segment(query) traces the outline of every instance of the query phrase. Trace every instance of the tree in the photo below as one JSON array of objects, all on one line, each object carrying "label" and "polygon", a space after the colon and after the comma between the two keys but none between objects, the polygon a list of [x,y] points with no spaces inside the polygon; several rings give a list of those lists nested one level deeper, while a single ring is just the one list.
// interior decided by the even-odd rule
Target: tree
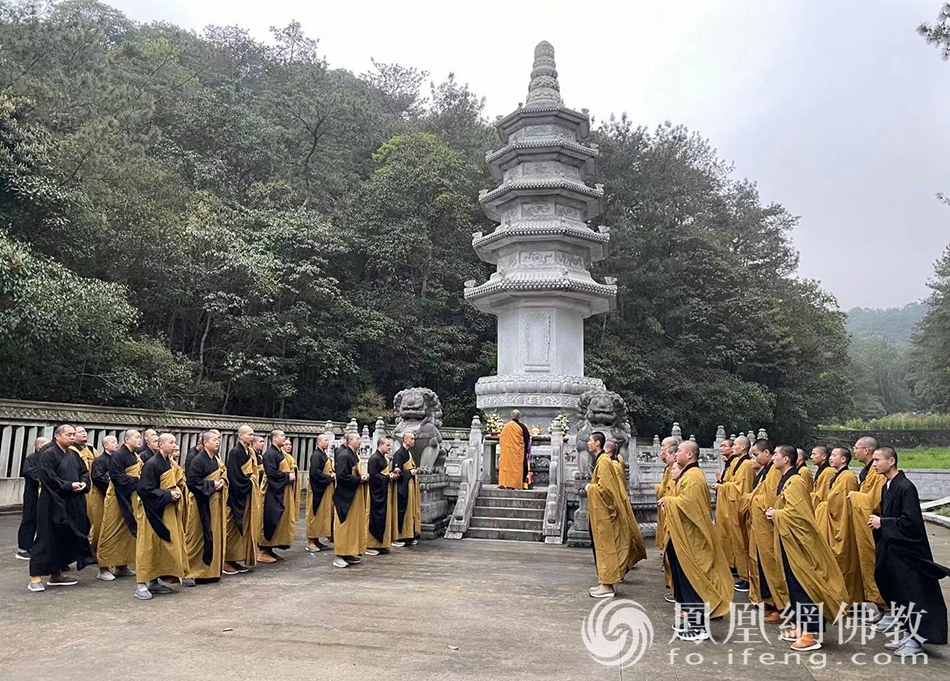
[{"label": "tree", "polygon": [[942,58],[946,60],[950,59],[950,3],[944,3],[939,12],[936,20],[932,25],[924,22],[918,27],[917,32],[925,39],[928,44],[936,46],[941,53]]},{"label": "tree", "polygon": [[929,310],[913,336],[912,363],[912,380],[915,394],[932,409],[943,412],[950,411],[950,247],[948,247],[936,264],[934,274],[928,285],[932,292],[928,300]]}]

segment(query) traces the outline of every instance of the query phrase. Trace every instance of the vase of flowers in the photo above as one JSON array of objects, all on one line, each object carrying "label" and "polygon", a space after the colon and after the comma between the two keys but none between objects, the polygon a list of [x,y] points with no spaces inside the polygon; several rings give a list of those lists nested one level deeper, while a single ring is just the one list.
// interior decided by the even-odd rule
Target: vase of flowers
[{"label": "vase of flowers", "polygon": [[497,412],[492,412],[486,416],[486,421],[485,428],[486,432],[493,436],[498,436],[503,424]]},{"label": "vase of flowers", "polygon": [[565,436],[569,429],[569,418],[568,414],[564,412],[560,412],[552,421],[547,430],[548,434],[555,436]]}]

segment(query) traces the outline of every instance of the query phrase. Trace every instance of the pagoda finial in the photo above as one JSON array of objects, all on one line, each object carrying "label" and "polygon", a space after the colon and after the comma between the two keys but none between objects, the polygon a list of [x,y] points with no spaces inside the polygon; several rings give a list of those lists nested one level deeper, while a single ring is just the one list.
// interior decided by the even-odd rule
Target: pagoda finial
[{"label": "pagoda finial", "polygon": [[542,41],[534,49],[534,61],[528,95],[525,103],[526,107],[553,105],[561,104],[561,99],[553,47],[548,41]]}]

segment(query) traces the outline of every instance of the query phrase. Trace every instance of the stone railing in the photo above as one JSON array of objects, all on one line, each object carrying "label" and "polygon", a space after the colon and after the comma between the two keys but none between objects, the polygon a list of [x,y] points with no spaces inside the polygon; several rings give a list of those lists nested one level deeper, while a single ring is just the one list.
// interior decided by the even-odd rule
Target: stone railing
[{"label": "stone railing", "polygon": [[552,436],[551,441],[551,452],[549,463],[547,493],[542,531],[545,543],[556,544],[563,544],[565,537],[565,527],[567,516],[567,495],[565,487],[566,464],[565,459],[565,450],[567,446],[567,438]]},{"label": "stone railing", "polygon": [[475,416],[469,435],[467,448],[463,451],[456,449],[446,460],[446,471],[449,476],[458,478],[457,499],[445,533],[446,539],[460,539],[468,529],[476,500],[480,492],[484,473],[487,468],[483,435],[479,418]]}]

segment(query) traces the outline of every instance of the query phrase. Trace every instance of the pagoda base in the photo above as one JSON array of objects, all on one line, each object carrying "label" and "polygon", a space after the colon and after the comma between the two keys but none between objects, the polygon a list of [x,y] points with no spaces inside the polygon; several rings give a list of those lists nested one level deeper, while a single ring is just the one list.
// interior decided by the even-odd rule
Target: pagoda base
[{"label": "pagoda base", "polygon": [[509,419],[511,410],[518,409],[522,414],[522,422],[531,426],[538,425],[545,431],[555,417],[560,413],[567,413],[573,423],[578,415],[578,405],[581,394],[590,390],[605,390],[604,382],[600,379],[581,376],[556,376],[540,374],[518,374],[484,377],[478,380],[475,387],[477,407],[487,413],[497,411],[504,422]]}]

